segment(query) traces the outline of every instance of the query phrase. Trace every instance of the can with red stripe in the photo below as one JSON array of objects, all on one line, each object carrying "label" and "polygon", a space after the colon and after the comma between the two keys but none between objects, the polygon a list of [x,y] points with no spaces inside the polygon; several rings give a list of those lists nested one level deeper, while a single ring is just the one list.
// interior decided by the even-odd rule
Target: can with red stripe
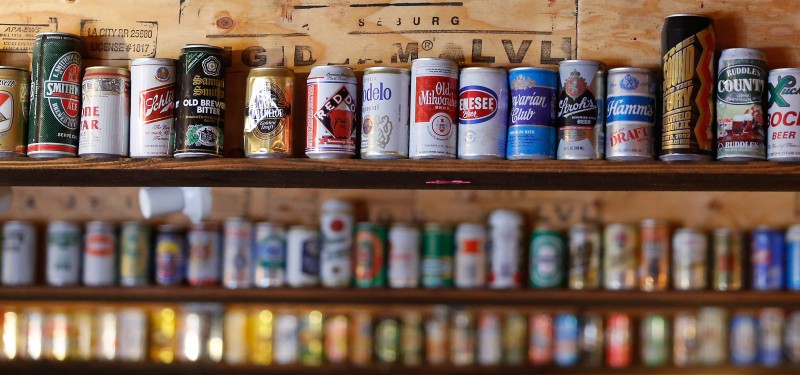
[{"label": "can with red stripe", "polygon": [[84,244],[83,269],[83,284],[87,286],[110,286],[114,284],[115,280],[115,266],[116,238],[112,223],[101,221],[93,221],[86,224]]},{"label": "can with red stripe", "polygon": [[553,338],[554,330],[552,317],[545,313],[532,313],[529,318],[530,339],[528,355],[530,364],[536,366],[543,366],[552,364],[554,355],[554,347]]},{"label": "can with red stripe", "polygon": [[632,356],[631,333],[631,319],[627,314],[613,313],[607,316],[607,323],[606,362],[609,367],[614,368],[626,367],[630,365]]},{"label": "can with red stripe", "polygon": [[312,69],[307,80],[307,115],[306,154],[309,158],[332,159],[351,158],[355,156],[356,148],[356,134],[355,117],[357,106],[357,99],[356,78],[351,68],[342,66],[317,66]]},{"label": "can with red stripe", "polygon": [[139,58],[131,61],[131,106],[130,129],[130,156],[134,158],[161,157],[172,157],[172,151],[170,145],[170,134],[174,120],[175,83],[176,77],[176,63],[175,59],[151,58]]},{"label": "can with red stripe", "polygon": [[454,61],[438,58],[422,58],[414,60],[412,67],[411,97],[415,100],[411,103],[410,120],[409,154],[412,159],[452,159],[456,157],[458,108],[457,96],[458,92],[458,66]]},{"label": "can with red stripe", "polygon": [[82,104],[79,146],[78,154],[82,157],[119,157],[128,155],[129,124],[130,112],[130,74],[127,69],[111,67],[88,67],[85,72],[82,87]]}]

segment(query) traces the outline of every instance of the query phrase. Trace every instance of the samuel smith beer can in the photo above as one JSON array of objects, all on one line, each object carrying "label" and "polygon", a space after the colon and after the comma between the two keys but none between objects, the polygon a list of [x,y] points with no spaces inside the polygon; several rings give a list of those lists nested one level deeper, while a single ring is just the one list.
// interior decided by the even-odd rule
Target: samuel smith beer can
[{"label": "samuel smith beer can", "polygon": [[670,249],[670,238],[669,225],[663,221],[651,219],[644,219],[640,225],[641,249],[638,274],[640,289],[646,291],[662,291],[667,289],[669,281]]},{"label": "samuel smith beer can", "polygon": [[82,105],[79,146],[78,153],[80,157],[119,157],[128,155],[130,106],[130,74],[127,69],[111,67],[88,67],[85,72],[82,85]]},{"label": "samuel smith beer can", "polygon": [[630,290],[636,287],[637,277],[636,273],[638,236],[635,226],[625,224],[609,224],[604,228],[603,281],[603,285],[605,289],[614,290]]},{"label": "samuel smith beer can", "polygon": [[456,159],[458,107],[457,95],[458,91],[458,67],[455,61],[438,58],[420,58],[413,61],[412,66],[411,98],[413,98],[410,110],[410,125],[409,154],[412,159]]},{"label": "samuel smith beer can", "polygon": [[25,135],[28,118],[30,94],[30,72],[24,69],[4,66],[0,66],[0,157],[23,156],[26,152],[26,142]]},{"label": "samuel smith beer can", "polygon": [[79,283],[80,279],[81,250],[80,227],[76,224],[71,222],[61,221],[55,221],[48,224],[47,237],[46,281],[48,285],[59,286],[75,285]]},{"label": "samuel smith beer can", "polygon": [[521,263],[523,255],[523,224],[521,215],[517,212],[510,210],[498,209],[491,212],[488,220],[489,224],[488,243],[489,270],[488,275],[489,287],[494,289],[517,288],[521,287],[523,280],[521,269]]},{"label": "samuel smith beer can", "polygon": [[600,284],[600,263],[601,237],[597,226],[586,224],[578,224],[570,227],[568,234],[569,269],[568,286],[571,289],[597,289]]},{"label": "samuel smith beer can", "polygon": [[236,217],[232,217],[225,220],[223,231],[223,246],[222,283],[225,288],[235,289],[238,288],[250,288],[252,281],[251,273],[252,269],[252,223],[241,218]]},{"label": "samuel smith beer can", "polygon": [[226,104],[225,99],[225,68],[223,62],[223,48],[201,44],[183,46],[180,54],[176,77],[176,96],[172,137],[174,156],[178,158],[223,156],[223,136]]},{"label": "samuel smith beer can", "polygon": [[115,272],[116,238],[113,225],[111,223],[103,221],[91,221],[86,224],[84,239],[83,268],[83,284],[87,286],[110,286],[114,284],[115,280]]},{"label": "samuel smith beer can", "polygon": [[423,241],[423,253],[421,267],[422,286],[425,288],[441,288],[452,287],[454,283],[453,276],[454,240],[454,233],[452,227],[434,223],[429,223],[424,226]]},{"label": "samuel smith beer can", "polygon": [[486,239],[487,235],[484,225],[469,223],[463,223],[457,226],[455,234],[456,245],[455,260],[455,277],[454,281],[457,288],[480,288],[486,286]]},{"label": "samuel smith beer can", "polygon": [[389,242],[388,275],[389,288],[418,288],[420,281],[420,245],[421,243],[420,232],[418,228],[407,224],[399,223],[394,223],[389,230],[388,235]]},{"label": "samuel smith beer can", "polygon": [[253,281],[255,286],[260,288],[279,287],[283,286],[285,281],[286,247],[286,233],[283,226],[274,223],[266,222],[257,222],[254,227],[254,237],[253,250],[254,262]]},{"label": "samuel smith beer can", "polygon": [[694,161],[709,160],[713,154],[714,88],[714,63],[715,35],[711,17],[687,14],[674,14],[666,17],[662,31],[661,46],[663,81],[661,160],[668,161]]},{"label": "samuel smith beer can", "polygon": [[698,290],[707,288],[707,256],[708,249],[707,236],[703,231],[692,228],[680,228],[675,231],[672,247],[673,255],[672,264],[673,262],[672,279],[673,287],[677,290]]},{"label": "samuel smith beer can", "polygon": [[558,288],[564,285],[564,278],[566,262],[566,247],[565,242],[560,232],[550,228],[541,226],[536,228],[532,235],[530,248],[529,279],[530,286],[534,288]]},{"label": "samuel smith beer can", "polygon": [[34,226],[28,222],[16,221],[10,221],[3,224],[2,237],[2,256],[0,278],[2,285],[8,286],[15,285],[29,285],[34,283],[36,272],[36,232]]},{"label": "samuel smith beer can", "polygon": [[134,158],[165,157],[173,156],[170,144],[170,135],[174,121],[176,68],[176,63],[175,59],[151,58],[140,58],[131,60],[131,81],[130,156]]},{"label": "samuel smith beer can", "polygon": [[284,68],[253,68],[248,75],[245,101],[244,142],[245,156],[255,158],[283,158],[291,156],[292,110],[291,112],[295,75],[291,70]]},{"label": "samuel smith beer can", "polygon": [[606,138],[606,159],[623,161],[650,160],[654,158],[653,147],[653,134],[655,122],[656,106],[656,94],[658,90],[658,85],[655,80],[654,72],[648,69],[632,68],[615,68],[608,71],[607,85]]},{"label": "samuel smith beer can", "polygon": [[313,228],[305,226],[297,225],[289,228],[287,233],[286,282],[290,287],[310,287],[315,286],[319,283],[320,267],[320,236],[319,231]]},{"label": "samuel smith beer can", "polygon": [[724,291],[740,290],[742,287],[742,281],[743,243],[744,245],[743,235],[739,231],[727,228],[717,228],[713,234],[713,251],[712,286],[713,290]]},{"label": "samuel smith beer can", "polygon": [[800,137],[795,129],[800,123],[800,86],[798,82],[800,78],[800,67],[769,70],[768,81],[768,92],[767,109],[769,124],[767,136],[767,157],[769,161],[779,161],[783,162],[800,161]]},{"label": "samuel smith beer can", "polygon": [[185,260],[184,247],[184,239],[182,231],[178,227],[171,225],[161,225],[157,227],[157,233],[155,243],[155,280],[157,285],[177,285],[183,282],[184,275]]},{"label": "samuel smith beer can", "polygon": [[386,282],[386,261],[387,231],[385,227],[371,222],[361,222],[356,225],[355,247],[353,260],[354,266],[354,283],[357,288],[381,288],[385,286]]},{"label": "samuel smith beer can", "polygon": [[320,277],[322,285],[326,287],[345,287],[350,285],[353,274],[352,263],[352,257],[354,234],[354,216],[352,203],[348,201],[335,199],[330,199],[322,202],[320,214],[320,234],[321,238],[320,249]]},{"label": "samuel smith beer can", "polygon": [[307,118],[306,141],[306,155],[310,158],[333,159],[354,157],[356,149],[356,135],[355,116],[357,108],[357,97],[356,78],[351,68],[342,66],[317,66],[312,68],[307,79]]},{"label": "samuel smith beer can", "polygon": [[361,159],[387,159],[408,158],[409,117],[410,75],[409,69],[389,67],[372,67],[364,70],[362,98],[361,135]]},{"label": "samuel smith beer can", "polygon": [[508,74],[511,98],[507,146],[507,159],[512,160],[532,160],[555,159],[556,155],[556,128],[554,123],[555,119],[556,97],[559,77],[557,71],[549,69],[533,67],[522,67],[509,70]]},{"label": "samuel smith beer can", "polygon": [[800,290],[800,225],[797,224],[792,226],[787,230],[785,239],[786,243],[786,263],[785,261],[786,285],[787,289],[795,291]]},{"label": "samuel smith beer can", "polygon": [[505,159],[508,127],[508,83],[507,74],[504,69],[479,67],[463,68],[460,73],[459,90],[458,144],[457,149],[459,159]]},{"label": "samuel smith beer can", "polygon": [[151,256],[150,241],[150,229],[147,225],[134,221],[122,222],[120,233],[120,257],[119,261],[120,285],[125,286],[136,286],[147,285],[149,281]]},{"label": "samuel smith beer can", "polygon": [[557,159],[562,160],[579,160],[602,159],[604,155],[604,145],[605,117],[604,113],[605,93],[605,68],[602,62],[588,60],[567,60],[559,63],[560,77],[560,90],[558,100],[558,107],[557,126],[558,130],[557,145]]},{"label": "samuel smith beer can", "polygon": [[752,280],[751,287],[755,290],[779,290],[783,288],[784,284],[783,263],[784,259],[784,240],[782,232],[774,228],[761,226],[753,230],[751,241],[751,263],[752,267],[751,272]]},{"label": "samuel smith beer can", "polygon": [[79,138],[82,63],[80,39],[77,35],[57,32],[38,33],[33,47],[32,66],[31,97],[30,111],[28,119],[28,156],[36,158],[51,158],[77,155]]},{"label": "samuel smith beer can", "polygon": [[186,277],[190,286],[203,286],[219,284],[220,274],[220,234],[218,225],[211,223],[200,223],[192,225],[187,234],[188,259],[186,267]]},{"label": "samuel smith beer can", "polygon": [[717,159],[728,161],[764,160],[766,156],[766,127],[764,121],[764,110],[762,102],[767,78],[767,64],[763,51],[746,48],[733,48],[723,50],[720,57],[717,77],[716,98]]}]

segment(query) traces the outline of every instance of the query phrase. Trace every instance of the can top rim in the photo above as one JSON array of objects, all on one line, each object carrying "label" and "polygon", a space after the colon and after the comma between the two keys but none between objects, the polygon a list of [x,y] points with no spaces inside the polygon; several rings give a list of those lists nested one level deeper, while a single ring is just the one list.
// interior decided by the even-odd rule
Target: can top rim
[{"label": "can top rim", "polygon": [[509,72],[518,71],[545,71],[557,73],[557,69],[544,67],[518,67],[510,69],[509,68]]},{"label": "can top rim", "polygon": [[675,17],[697,17],[702,18],[711,19],[712,17],[704,15],[688,13],[679,13],[677,14],[673,14],[665,16],[664,19]]},{"label": "can top rim", "polygon": [[86,73],[93,72],[113,72],[126,74],[130,74],[128,69],[120,67],[100,66],[94,66],[92,67],[87,67],[85,70]]},{"label": "can top rim", "polygon": [[471,72],[480,71],[490,73],[501,73],[505,74],[506,70],[502,68],[496,67],[466,67],[466,68],[459,69],[461,73],[466,72],[464,71]]},{"label": "can top rim", "polygon": [[769,70],[769,73],[776,72],[791,72],[800,73],[800,68],[775,68],[777,69],[773,69]]},{"label": "can top rim", "polygon": [[40,35],[58,35],[79,37],[79,35],[71,33],[54,31],[50,31],[46,32],[41,32],[36,34],[37,38]]},{"label": "can top rim", "polygon": [[257,68],[251,68],[250,73],[257,72],[279,72],[283,73],[288,76],[293,74],[294,72],[290,69],[283,67],[255,67]]},{"label": "can top rim", "polygon": [[181,227],[171,224],[161,224],[156,227],[157,231],[162,232],[167,232],[180,231]]},{"label": "can top rim", "polygon": [[596,63],[600,65],[600,66],[604,66],[602,62],[598,60],[580,59],[573,59],[569,60],[564,60],[559,62],[559,66],[566,63]]},{"label": "can top rim", "polygon": [[199,47],[214,49],[222,51],[224,49],[221,47],[212,45],[204,44],[188,44],[184,46],[183,45],[182,49],[191,48],[201,48]]},{"label": "can top rim", "polygon": [[387,67],[381,66],[383,67],[371,67],[364,69],[364,74],[377,73],[397,73],[405,75],[410,75],[410,70],[406,68],[398,67]]},{"label": "can top rim", "polygon": [[174,63],[178,61],[176,59],[166,58],[152,58],[148,57],[146,58],[136,58],[131,60],[131,66],[136,65],[142,65],[145,63],[161,63],[170,62]]},{"label": "can top rim", "polygon": [[25,72],[30,73],[30,71],[24,68],[19,67],[7,66],[0,65],[0,69],[7,70],[12,70]]},{"label": "can top rim", "polygon": [[421,58],[413,59],[412,64],[419,61],[438,61],[450,63],[457,65],[456,61],[444,58],[432,57],[425,57]]},{"label": "can top rim", "polygon": [[654,70],[646,68],[628,67],[620,67],[618,68],[613,68],[608,70],[609,75],[611,73],[631,72],[648,73],[654,74]]}]

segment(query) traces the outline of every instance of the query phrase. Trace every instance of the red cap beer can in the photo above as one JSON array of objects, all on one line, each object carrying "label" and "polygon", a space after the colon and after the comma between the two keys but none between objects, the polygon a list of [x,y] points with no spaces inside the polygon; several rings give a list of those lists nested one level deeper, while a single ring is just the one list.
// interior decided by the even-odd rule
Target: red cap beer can
[{"label": "red cap beer can", "polygon": [[351,68],[342,66],[319,66],[312,68],[307,80],[307,108],[306,155],[310,158],[332,159],[351,158],[355,156],[356,146],[356,131],[355,120],[357,105],[357,99],[356,78]]}]

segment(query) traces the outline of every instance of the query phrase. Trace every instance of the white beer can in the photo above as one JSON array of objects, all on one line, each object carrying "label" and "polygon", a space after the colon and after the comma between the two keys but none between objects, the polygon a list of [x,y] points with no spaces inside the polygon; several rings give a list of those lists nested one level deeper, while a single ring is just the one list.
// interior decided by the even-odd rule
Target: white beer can
[{"label": "white beer can", "polygon": [[85,72],[82,85],[82,107],[78,154],[82,157],[113,157],[128,156],[129,125],[130,111],[130,74],[127,69],[111,67],[88,67]]},{"label": "white beer can", "polygon": [[768,81],[768,98],[767,103],[768,123],[767,146],[767,157],[769,161],[800,161],[800,136],[797,128],[800,123],[800,67],[769,70]]},{"label": "white beer can", "polygon": [[224,227],[223,250],[223,286],[230,289],[241,288],[248,288],[251,286],[252,240],[252,223],[241,218],[232,217],[225,220]]},{"label": "white beer can", "polygon": [[388,274],[389,280],[389,286],[392,288],[418,288],[420,280],[420,230],[416,227],[401,223],[396,223],[391,226],[388,234],[389,244]]},{"label": "white beer can", "polygon": [[2,246],[2,272],[0,275],[2,278],[2,284],[7,286],[14,285],[28,285],[33,284],[35,280],[36,248],[36,233],[34,227],[30,223],[18,221],[10,221],[5,223],[3,227]]},{"label": "white beer can", "polygon": [[470,223],[462,223],[457,227],[455,235],[456,244],[455,265],[455,286],[459,288],[478,288],[486,286],[486,230],[483,225]]},{"label": "white beer can", "polygon": [[118,326],[117,332],[118,342],[117,358],[123,361],[141,362],[145,360],[147,352],[148,333],[147,318],[142,308],[135,307],[120,309],[117,314]]},{"label": "white beer can", "polygon": [[93,221],[86,224],[84,240],[83,267],[82,277],[84,286],[112,286],[115,282],[115,263],[116,239],[113,227],[111,223],[102,221]]},{"label": "white beer can", "polygon": [[706,234],[702,231],[692,228],[680,228],[675,231],[672,247],[673,253],[672,265],[673,263],[672,280],[674,289],[679,290],[694,290],[705,289],[707,286],[707,274],[708,240]]},{"label": "white beer can", "polygon": [[320,277],[322,285],[326,287],[344,287],[349,285],[352,277],[351,257],[353,245],[353,232],[354,228],[353,207],[349,201],[331,199],[324,201],[321,208],[320,219],[321,246],[319,255]]},{"label": "white beer can", "polygon": [[355,117],[357,106],[357,97],[356,78],[351,68],[342,66],[316,66],[310,71],[307,81],[307,116],[306,155],[310,158],[351,158],[355,156],[356,146],[356,134]]},{"label": "white beer can", "polygon": [[478,363],[482,366],[494,366],[499,365],[503,357],[502,346],[502,329],[499,314],[492,312],[484,312],[479,315],[478,322],[477,344],[478,358]]},{"label": "white beer can", "polygon": [[290,227],[287,234],[286,282],[290,287],[310,287],[315,286],[319,283],[320,263],[319,239],[320,235],[316,229],[306,226],[299,225]]},{"label": "white beer can", "polygon": [[80,279],[81,243],[79,226],[75,223],[63,221],[55,221],[48,224],[47,242],[46,278],[48,285],[58,286],[75,285],[79,283]]},{"label": "white beer can", "polygon": [[278,313],[275,319],[274,348],[274,360],[276,364],[282,365],[293,364],[297,362],[300,342],[299,333],[299,320],[294,314],[288,313]]},{"label": "white beer can", "polygon": [[176,60],[159,58],[139,58],[131,61],[131,105],[130,128],[130,156],[134,158],[171,157],[170,134],[173,124],[176,71]]},{"label": "white beer can", "polygon": [[454,61],[438,58],[420,58],[413,61],[412,66],[412,73],[411,91],[413,100],[410,112],[410,123],[409,154],[412,159],[456,159],[458,100],[457,102],[458,80],[458,66]]},{"label": "white beer can", "polygon": [[372,67],[364,70],[362,98],[361,153],[361,159],[395,159],[408,157],[409,117],[410,71],[404,68],[384,67]]},{"label": "white beer can", "polygon": [[489,287],[494,289],[517,288],[521,287],[522,276],[520,269],[521,259],[523,251],[522,244],[523,240],[522,227],[523,223],[521,215],[514,211],[502,209],[491,211],[489,218],[489,241],[488,245],[489,257]]},{"label": "white beer can", "polygon": [[469,67],[461,70],[459,84],[458,151],[458,159],[505,159],[508,128],[508,110],[509,94],[507,74],[505,70],[495,68]]}]

